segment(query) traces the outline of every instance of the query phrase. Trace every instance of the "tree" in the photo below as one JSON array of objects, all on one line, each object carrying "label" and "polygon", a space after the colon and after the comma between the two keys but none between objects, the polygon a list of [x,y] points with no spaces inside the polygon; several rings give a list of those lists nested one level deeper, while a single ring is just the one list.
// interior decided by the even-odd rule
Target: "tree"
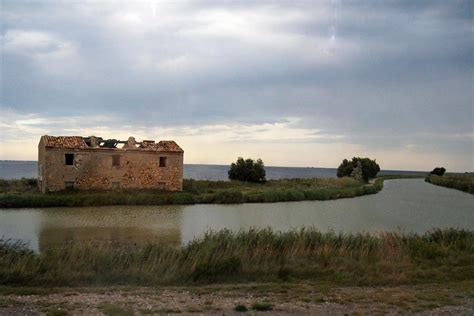
[{"label": "tree", "polygon": [[443,167],[437,167],[433,169],[430,173],[431,174],[440,176],[444,176],[443,175],[446,171],[447,170]]},{"label": "tree", "polygon": [[363,174],[362,165],[360,161],[357,161],[356,167],[354,168],[353,169],[350,176],[359,181],[363,181],[364,179]]},{"label": "tree", "polygon": [[337,172],[337,177],[351,176],[352,171],[354,168],[354,166],[352,162],[347,160],[348,159],[344,159],[340,166],[338,167]]},{"label": "tree", "polygon": [[375,161],[368,158],[353,157],[351,161],[344,159],[340,166],[338,167],[337,172],[337,177],[342,177],[346,176],[351,177],[360,178],[360,170],[353,170],[359,167],[362,169],[362,179],[366,182],[373,178],[375,178],[380,169],[379,165]]},{"label": "tree", "polygon": [[231,164],[228,173],[229,179],[233,180],[237,180],[251,182],[265,182],[265,175],[266,175],[263,162],[260,158],[255,162],[254,160],[249,158],[244,160],[242,157],[239,157],[236,162]]}]

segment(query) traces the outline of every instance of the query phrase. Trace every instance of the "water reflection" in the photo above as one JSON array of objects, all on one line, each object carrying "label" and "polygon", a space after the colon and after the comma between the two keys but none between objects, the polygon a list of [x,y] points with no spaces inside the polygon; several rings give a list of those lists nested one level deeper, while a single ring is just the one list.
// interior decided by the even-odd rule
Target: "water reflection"
[{"label": "water reflection", "polygon": [[66,208],[54,208],[42,210],[40,220],[39,246],[40,250],[50,245],[60,244],[66,242],[96,241],[129,243],[164,242],[176,246],[181,244],[180,228],[182,219],[182,206],[164,206],[160,207],[152,206],[139,207],[121,206],[110,206],[108,207]]},{"label": "water reflection", "polygon": [[164,242],[176,246],[181,245],[181,235],[180,230],[182,218],[182,206],[143,206],[139,207],[123,206],[109,206],[105,207],[57,208],[51,208],[20,210],[0,210],[0,237],[28,242],[32,249],[41,251],[50,246],[74,242],[89,242],[94,241],[126,243]]},{"label": "water reflection", "polygon": [[393,180],[385,182],[385,189],[378,194],[351,199],[260,204],[219,205],[163,206],[126,206],[5,210],[0,210],[0,236],[29,241],[31,248],[42,251],[47,247],[65,242],[88,241],[109,241],[129,243],[164,242],[173,245],[185,244],[209,229],[217,230],[226,228],[236,231],[253,227],[270,227],[275,230],[285,231],[290,229],[311,226],[323,231],[332,230],[346,232],[375,232],[386,231],[423,232],[436,227],[456,227],[474,230],[473,195],[425,183],[421,180]]}]

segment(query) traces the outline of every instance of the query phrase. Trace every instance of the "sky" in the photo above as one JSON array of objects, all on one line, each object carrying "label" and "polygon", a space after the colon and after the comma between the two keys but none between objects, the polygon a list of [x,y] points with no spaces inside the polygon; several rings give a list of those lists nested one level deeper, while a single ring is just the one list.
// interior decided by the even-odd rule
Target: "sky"
[{"label": "sky", "polygon": [[36,160],[40,135],[94,135],[106,138],[127,139],[130,135],[140,139],[175,140],[185,150],[185,163],[229,164],[239,156],[263,159],[266,165],[289,166],[337,167],[342,159],[357,156],[375,158],[382,169],[429,170],[442,165],[449,171],[474,171],[474,92],[473,1],[342,1],[134,1],[1,1],[0,126],[0,160]]}]

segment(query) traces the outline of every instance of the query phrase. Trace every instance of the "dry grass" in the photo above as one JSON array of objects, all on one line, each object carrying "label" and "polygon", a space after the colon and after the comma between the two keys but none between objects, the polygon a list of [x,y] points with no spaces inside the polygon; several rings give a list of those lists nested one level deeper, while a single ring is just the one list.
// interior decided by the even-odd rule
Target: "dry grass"
[{"label": "dry grass", "polygon": [[0,285],[65,285],[129,284],[136,285],[178,284],[256,281],[260,282],[298,280],[321,280],[343,285],[389,285],[443,281],[468,280],[474,279],[474,232],[452,229],[435,231],[422,235],[387,233],[381,235],[320,233],[314,230],[302,230],[280,233],[265,229],[233,233],[229,231],[209,232],[181,249],[159,244],[120,246],[108,244],[77,244],[50,248],[40,254],[33,253],[20,244],[11,244],[5,241],[0,243]]}]

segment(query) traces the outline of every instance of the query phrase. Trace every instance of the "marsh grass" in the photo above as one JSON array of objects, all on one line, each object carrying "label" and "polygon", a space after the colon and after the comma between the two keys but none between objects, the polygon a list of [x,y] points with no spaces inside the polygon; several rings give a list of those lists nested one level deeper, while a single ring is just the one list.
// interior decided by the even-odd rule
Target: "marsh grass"
[{"label": "marsh grass", "polygon": [[392,285],[463,280],[474,280],[474,232],[454,229],[437,230],[421,235],[412,234],[384,233],[379,235],[322,233],[312,229],[305,229],[286,232],[273,232],[269,229],[234,232],[226,230],[207,233],[183,247],[178,248],[159,244],[135,245],[121,245],[80,243],[48,248],[39,254],[27,249],[24,244],[0,241],[0,285],[41,286],[102,285],[168,285],[246,282],[275,282],[305,280],[312,280],[343,285]]},{"label": "marsh grass", "polygon": [[424,181],[431,183],[435,185],[442,186],[455,189],[474,194],[474,175],[470,174],[464,175],[445,175],[441,176],[433,175],[428,175]]},{"label": "marsh grass", "polygon": [[167,192],[156,190],[130,190],[108,191],[66,191],[46,194],[42,194],[31,188],[36,179],[4,180],[0,197],[0,208],[49,207],[69,207],[119,205],[159,205],[168,204],[227,203],[256,203],[311,200],[325,200],[343,198],[349,198],[367,194],[375,194],[383,188],[383,178],[377,179],[374,185],[367,185],[350,178],[331,178],[323,179],[315,178],[313,179],[293,179],[271,180],[261,184],[232,181],[213,181],[184,179],[182,192]]},{"label": "marsh grass", "polygon": [[36,179],[26,178],[23,178],[19,179],[12,179],[10,180],[0,179],[0,193],[13,192],[37,192],[38,190],[37,185],[37,181]]}]

